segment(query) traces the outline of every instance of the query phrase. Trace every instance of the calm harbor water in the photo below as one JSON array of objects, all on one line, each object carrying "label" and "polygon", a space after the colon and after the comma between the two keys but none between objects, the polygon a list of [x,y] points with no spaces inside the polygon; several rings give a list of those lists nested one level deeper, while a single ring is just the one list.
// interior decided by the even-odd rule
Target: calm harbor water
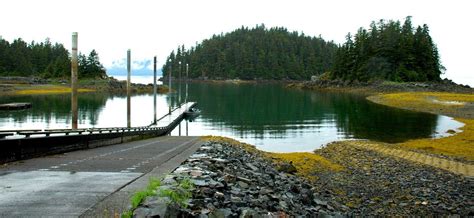
[{"label": "calm harbor water", "polygon": [[[190,83],[188,87],[187,101],[197,101],[202,114],[192,122],[184,121],[171,134],[173,135],[215,135],[231,137],[255,145],[262,150],[280,152],[303,151],[311,151],[333,141],[344,139],[368,139],[389,142],[398,142],[410,139],[443,136],[448,129],[459,129],[463,124],[448,117],[402,110],[379,105],[367,101],[364,96],[348,94],[305,91],[287,89],[277,84],[240,84]],[[11,102],[32,102],[33,109],[19,111],[0,111],[0,130],[11,129],[71,128],[70,94],[62,95],[18,96],[0,98],[0,103]],[[96,127],[115,127],[126,126],[126,96],[109,95],[101,93],[79,94],[79,128]],[[153,119],[153,95],[136,95],[131,98],[131,107],[132,126],[141,126],[150,124]],[[176,106],[179,100],[184,102],[186,98],[186,84],[181,84],[181,97],[176,93],[170,97],[165,94],[157,96],[157,113],[159,118],[167,113],[169,104]],[[179,85],[174,83],[173,88],[179,90]]]}]

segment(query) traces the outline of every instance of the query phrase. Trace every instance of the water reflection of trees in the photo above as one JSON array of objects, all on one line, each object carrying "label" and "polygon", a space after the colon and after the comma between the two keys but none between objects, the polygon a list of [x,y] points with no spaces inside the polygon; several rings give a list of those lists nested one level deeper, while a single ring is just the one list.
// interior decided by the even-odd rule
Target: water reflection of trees
[{"label": "water reflection of trees", "polygon": [[[67,123],[71,123],[71,96],[68,94],[60,95],[46,95],[24,96],[14,96],[2,97],[2,102],[31,102],[33,106],[31,109],[18,111],[4,111],[0,112],[0,117],[5,119],[6,118],[12,119],[15,123],[25,123],[33,120],[49,125],[53,120]],[[102,93],[80,93],[78,97],[78,103],[79,123],[87,123],[96,126],[99,114],[103,108],[109,96]]]},{"label": "water reflection of trees", "polygon": [[255,138],[262,138],[266,134],[271,133],[272,137],[284,136],[290,131],[295,132],[323,127],[336,124],[339,133],[359,138],[393,142],[413,138],[428,137],[435,131],[437,123],[437,115],[418,113],[376,105],[365,100],[363,96],[338,93],[326,93],[284,89],[277,85],[247,84],[236,85],[232,84],[190,84],[189,91],[189,101],[198,101],[199,107],[203,110],[201,118],[216,127],[223,128],[229,128],[243,136],[250,135]]},{"label": "water reflection of trees", "polygon": [[430,137],[435,132],[437,124],[437,115],[422,113],[418,113],[389,107],[375,104],[365,100],[365,96],[343,95],[329,95],[329,101],[334,110],[339,131],[343,131],[353,135],[354,138],[369,139],[387,142],[399,142],[407,139],[422,138]]}]

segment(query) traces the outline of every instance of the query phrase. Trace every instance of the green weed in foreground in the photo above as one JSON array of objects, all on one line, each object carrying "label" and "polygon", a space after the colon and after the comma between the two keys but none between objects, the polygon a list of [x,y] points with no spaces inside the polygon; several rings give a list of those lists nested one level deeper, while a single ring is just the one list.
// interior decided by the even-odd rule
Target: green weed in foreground
[{"label": "green weed in foreground", "polygon": [[189,178],[184,178],[178,185],[178,186],[172,189],[165,189],[161,191],[160,196],[170,198],[171,202],[169,203],[174,203],[180,206],[181,207],[186,208],[187,206],[188,201],[192,196],[191,190],[193,187],[193,185]]},{"label": "green weed in foreground", "polygon": [[161,184],[160,180],[152,177],[149,181],[147,188],[141,191],[136,192],[130,199],[132,208],[131,209],[124,212],[121,217],[123,218],[127,218],[132,217],[133,213],[133,210],[137,208],[148,196],[154,196],[156,195],[156,191],[155,191]]},{"label": "green weed in foreground", "polygon": [[170,200],[169,204],[176,204],[181,207],[186,208],[189,200],[192,196],[191,191],[194,187],[190,179],[186,178],[182,180],[178,183],[176,187],[173,187],[169,189],[162,189],[158,194],[156,191],[161,184],[160,180],[155,178],[150,178],[149,184],[148,184],[147,188],[141,191],[136,192],[130,199],[131,203],[131,209],[123,212],[121,218],[129,218],[133,216],[133,212],[147,197],[152,196],[158,195],[162,197],[168,197]]}]

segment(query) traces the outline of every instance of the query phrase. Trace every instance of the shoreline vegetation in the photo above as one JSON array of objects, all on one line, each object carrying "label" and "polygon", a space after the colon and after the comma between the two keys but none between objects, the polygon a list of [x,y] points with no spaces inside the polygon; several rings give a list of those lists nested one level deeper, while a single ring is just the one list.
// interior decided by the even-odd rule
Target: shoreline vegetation
[{"label": "shoreline vegetation", "polygon": [[[53,80],[51,79],[43,79],[31,77],[0,77],[0,95],[31,95],[54,94],[65,94],[71,92],[69,81],[60,79]],[[126,81],[121,81],[112,77],[108,77],[105,79],[87,79],[79,80],[79,85],[78,92],[107,92],[113,94],[122,94],[126,93]],[[132,94],[138,94],[153,93],[153,84],[142,84],[132,83]],[[168,93],[168,87],[165,85],[157,85],[157,93]]]}]

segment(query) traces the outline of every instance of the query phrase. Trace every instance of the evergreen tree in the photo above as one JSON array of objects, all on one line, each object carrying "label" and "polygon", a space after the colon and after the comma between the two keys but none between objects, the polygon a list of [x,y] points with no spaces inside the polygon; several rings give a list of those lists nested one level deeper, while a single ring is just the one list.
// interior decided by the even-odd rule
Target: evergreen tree
[{"label": "evergreen tree", "polygon": [[390,21],[386,22],[382,20],[377,23],[372,22],[370,26],[370,31],[360,28],[354,37],[350,36],[346,37],[346,43],[338,49],[335,58],[335,63],[333,67],[333,78],[337,78],[352,81],[356,80],[360,81],[381,80],[404,81],[436,81],[440,80],[441,70],[445,69],[440,63],[437,49],[429,34],[428,25],[418,26],[415,31],[411,21],[411,17],[407,17],[403,25],[398,21]]}]

